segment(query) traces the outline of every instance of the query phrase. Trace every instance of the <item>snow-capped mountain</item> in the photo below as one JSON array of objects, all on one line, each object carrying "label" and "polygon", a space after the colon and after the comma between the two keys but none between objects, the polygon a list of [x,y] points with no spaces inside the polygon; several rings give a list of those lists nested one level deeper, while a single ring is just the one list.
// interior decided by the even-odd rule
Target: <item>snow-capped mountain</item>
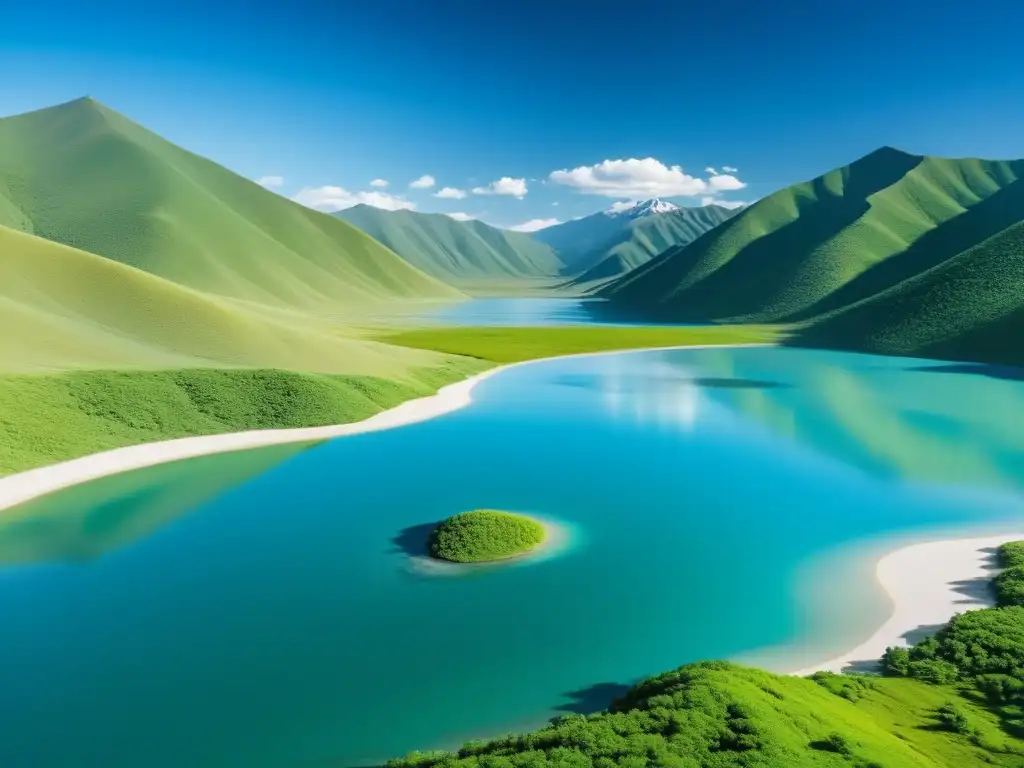
[{"label": "snow-capped mountain", "polygon": [[667,201],[663,201],[658,198],[652,198],[647,200],[631,203],[615,203],[609,209],[605,211],[605,215],[632,219],[650,215],[666,213],[681,209],[676,205]]}]

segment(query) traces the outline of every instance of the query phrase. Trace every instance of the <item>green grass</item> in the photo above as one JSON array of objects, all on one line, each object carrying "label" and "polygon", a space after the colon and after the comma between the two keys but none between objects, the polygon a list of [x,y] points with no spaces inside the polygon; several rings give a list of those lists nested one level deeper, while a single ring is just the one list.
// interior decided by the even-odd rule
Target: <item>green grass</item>
[{"label": "green grass", "polygon": [[528,234],[495,228],[476,220],[460,222],[444,214],[431,214],[408,211],[385,211],[368,205],[360,205],[335,213],[337,217],[354,225],[388,247],[415,267],[452,285],[478,287],[492,281],[508,286],[517,278],[528,281],[558,275],[564,265],[550,247],[534,239]]},{"label": "green grass", "polygon": [[[845,167],[772,194],[690,244],[666,252],[603,289],[611,299],[682,319],[745,322],[772,322],[804,320],[854,304],[928,270],[1024,219],[1024,187],[1017,181],[1024,173],[1024,161],[955,160],[911,155],[885,147]],[[983,302],[987,298],[979,293],[972,300]]]},{"label": "green grass", "polygon": [[[660,675],[641,682],[603,714],[566,716],[538,731],[497,740],[467,744],[455,753],[415,754],[388,762],[389,768],[517,768],[524,765],[533,768],[775,768],[973,768],[1023,765],[1024,742],[1001,732],[998,718],[986,709],[960,697],[955,689],[905,680],[821,675],[816,680],[783,676],[722,662],[703,662]],[[982,738],[950,729],[944,722],[942,712],[952,701]]]},{"label": "green grass", "polygon": [[527,516],[495,510],[475,510],[455,515],[441,522],[431,535],[429,545],[431,556],[457,563],[476,563],[507,559],[530,551],[542,543],[547,535],[544,526]]},{"label": "green grass", "polygon": [[826,315],[797,334],[792,343],[901,355],[1005,364],[1024,365],[1024,347],[1018,342],[1024,327],[1024,221],[1007,228],[977,245],[925,271],[846,309]]},{"label": "green grass", "polygon": [[381,335],[378,339],[389,344],[460,355],[498,363],[509,363],[563,355],[643,348],[695,345],[716,345],[758,343],[774,343],[781,338],[780,330],[766,326],[646,327],[567,327],[456,327],[436,329],[421,329]]},{"label": "green grass", "polygon": [[457,360],[438,368],[415,371],[399,380],[365,376],[314,374],[260,369],[186,369],[159,371],[84,371],[59,374],[0,376],[0,474],[12,473],[108,449],[176,437],[260,429],[319,426],[357,421],[412,398],[433,394],[438,388],[486,367],[475,361]]},{"label": "green grass", "polygon": [[89,98],[0,120],[0,224],[127,264],[184,286],[209,293],[272,306],[331,312],[393,298],[440,298],[460,296],[458,291],[419,271],[367,235],[339,219],[298,205],[212,162],[176,146]]}]

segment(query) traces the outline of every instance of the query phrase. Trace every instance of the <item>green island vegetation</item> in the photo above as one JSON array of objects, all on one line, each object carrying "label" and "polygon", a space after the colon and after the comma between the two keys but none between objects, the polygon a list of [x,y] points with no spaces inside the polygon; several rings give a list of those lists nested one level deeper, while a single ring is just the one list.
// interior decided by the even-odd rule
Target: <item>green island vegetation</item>
[{"label": "green island vegetation", "polygon": [[883,659],[883,675],[818,673],[806,678],[779,675],[722,661],[699,662],[643,680],[599,714],[561,716],[536,732],[468,743],[455,752],[415,753],[387,762],[387,768],[726,768],[798,768],[824,766],[863,768],[980,768],[984,766],[1024,767],[1024,601],[1024,541],[1001,547],[1002,572],[994,581],[999,607],[971,611],[955,616],[934,636],[909,648],[889,648]]},{"label": "green island vegetation", "polygon": [[457,563],[476,563],[502,560],[528,553],[543,543],[547,536],[545,526],[528,516],[497,510],[473,510],[452,516],[440,523],[430,536],[429,551],[433,557]]}]

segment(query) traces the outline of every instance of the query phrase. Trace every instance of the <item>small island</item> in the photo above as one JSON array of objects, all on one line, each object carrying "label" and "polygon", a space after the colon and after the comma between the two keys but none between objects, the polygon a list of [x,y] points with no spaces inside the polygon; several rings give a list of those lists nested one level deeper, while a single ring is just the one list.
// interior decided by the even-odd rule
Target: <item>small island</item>
[{"label": "small island", "polygon": [[441,522],[433,532],[429,542],[429,553],[435,558],[457,563],[477,563],[504,560],[529,553],[543,543],[547,537],[547,530],[543,524],[527,516],[503,511],[480,509],[457,514]]}]

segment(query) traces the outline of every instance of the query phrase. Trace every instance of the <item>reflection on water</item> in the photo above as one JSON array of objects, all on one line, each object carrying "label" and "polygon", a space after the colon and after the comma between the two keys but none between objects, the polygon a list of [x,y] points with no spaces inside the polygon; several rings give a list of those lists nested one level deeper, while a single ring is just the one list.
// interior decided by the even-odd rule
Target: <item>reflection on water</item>
[{"label": "reflection on water", "polygon": [[[339,766],[366,766],[411,749],[432,749],[539,725],[554,714],[601,705],[621,684],[701,658],[734,657],[774,646],[799,669],[834,654],[881,624],[887,610],[865,568],[833,566],[832,552],[897,536],[1021,524],[1024,453],[1024,383],[1005,375],[913,370],[929,363],[807,350],[748,348],[639,353],[559,360],[514,368],[480,383],[470,407],[417,425],[334,440],[281,462],[281,454],[255,452],[183,462],[70,489],[15,511],[0,528],[0,647],[5,695],[0,702],[0,765],[91,766],[296,765],[331,759]],[[471,578],[410,578],[409,559],[421,554],[423,527],[462,510],[486,507],[516,510],[565,523],[574,546],[528,566],[481,569]],[[803,600],[809,580],[828,601]]]},{"label": "reflection on water", "polygon": [[179,461],[109,476],[71,489],[59,491],[0,515],[0,566],[55,561],[89,561],[148,536],[213,499],[221,492],[260,474],[309,448],[313,444],[298,443],[208,456],[200,459]]},{"label": "reflection on water", "polygon": [[592,298],[479,298],[457,303],[433,304],[429,303],[407,304],[389,310],[387,314],[372,318],[374,322],[426,325],[483,326],[540,326],[591,325],[618,326],[651,325],[650,320],[631,310],[610,304],[607,300]]}]

